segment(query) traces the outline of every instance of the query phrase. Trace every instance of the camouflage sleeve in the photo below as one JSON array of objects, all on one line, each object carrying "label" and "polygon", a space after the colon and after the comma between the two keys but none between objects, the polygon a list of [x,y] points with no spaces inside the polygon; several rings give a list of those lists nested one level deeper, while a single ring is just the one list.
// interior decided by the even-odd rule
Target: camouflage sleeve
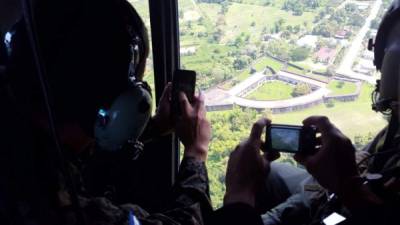
[{"label": "camouflage sleeve", "polygon": [[205,225],[204,218],[207,218],[212,211],[209,195],[209,189],[207,172],[205,164],[197,161],[191,158],[184,158],[181,164],[176,183],[173,188],[173,193],[170,206],[164,212],[160,213],[150,214],[137,205],[127,204],[119,206],[113,205],[110,201],[105,198],[100,198],[82,199],[81,202],[88,225],[128,225],[135,224],[150,225],[154,224],[161,225]]}]

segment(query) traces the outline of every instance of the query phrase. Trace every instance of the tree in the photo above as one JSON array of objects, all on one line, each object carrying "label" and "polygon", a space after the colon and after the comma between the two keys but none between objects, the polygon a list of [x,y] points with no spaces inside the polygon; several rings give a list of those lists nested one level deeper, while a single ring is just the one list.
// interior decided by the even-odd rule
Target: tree
[{"label": "tree", "polygon": [[355,14],[350,17],[349,18],[348,24],[352,26],[360,27],[364,24],[365,20],[365,19],[362,15],[358,14]]},{"label": "tree", "polygon": [[373,29],[378,29],[380,24],[380,21],[378,19],[374,19],[371,21],[370,28]]},{"label": "tree", "polygon": [[332,77],[336,74],[335,69],[336,68],[332,65],[328,66],[326,70],[326,74],[328,77]]},{"label": "tree", "polygon": [[344,6],[346,7],[344,7],[348,14],[349,13],[354,13],[357,9],[358,11],[356,4],[352,3],[349,3]]},{"label": "tree", "polygon": [[296,97],[304,95],[311,93],[311,88],[308,84],[304,83],[298,83],[293,90],[291,95],[294,97]]},{"label": "tree", "polygon": [[306,47],[296,47],[290,51],[290,56],[291,60],[296,61],[302,61],[308,58],[310,53],[310,49]]},{"label": "tree", "polygon": [[248,56],[243,56],[236,58],[233,63],[233,67],[237,70],[241,70],[247,67],[248,66],[250,61]]},{"label": "tree", "polygon": [[325,103],[326,107],[331,108],[335,106],[334,100],[332,99],[328,99]]},{"label": "tree", "polygon": [[315,26],[312,32],[312,34],[317,35],[321,35],[325,37],[330,37],[334,36],[336,32],[339,28],[339,26],[337,22],[335,21],[329,21],[331,22],[322,23]]},{"label": "tree", "polygon": [[267,50],[270,54],[283,60],[288,60],[289,58],[289,53],[291,48],[290,45],[283,40],[273,40],[269,42],[267,46]]},{"label": "tree", "polygon": [[302,15],[304,10],[303,7],[300,7],[293,9],[293,15],[297,16],[301,16]]},{"label": "tree", "polygon": [[345,82],[341,80],[337,83],[336,87],[339,88],[343,88],[343,87],[345,84]]},{"label": "tree", "polygon": [[215,42],[219,42],[221,39],[223,35],[223,33],[222,29],[218,28],[217,29],[212,35],[212,37]]}]

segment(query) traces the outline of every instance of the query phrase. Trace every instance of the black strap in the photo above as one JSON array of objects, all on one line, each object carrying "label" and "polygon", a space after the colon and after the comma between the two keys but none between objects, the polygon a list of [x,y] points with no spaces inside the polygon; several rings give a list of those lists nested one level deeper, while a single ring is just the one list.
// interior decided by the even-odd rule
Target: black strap
[{"label": "black strap", "polygon": [[[400,142],[400,138],[397,136],[399,127],[399,122],[397,118],[397,115],[392,115],[388,127],[383,137],[383,144],[381,140],[378,144],[377,144],[375,153],[382,152],[391,151],[395,148],[396,148],[398,143]],[[381,170],[389,158],[394,154],[396,153],[394,151],[393,154],[383,154],[377,155],[375,156],[371,166],[369,167],[373,169],[370,171],[376,172]]]}]

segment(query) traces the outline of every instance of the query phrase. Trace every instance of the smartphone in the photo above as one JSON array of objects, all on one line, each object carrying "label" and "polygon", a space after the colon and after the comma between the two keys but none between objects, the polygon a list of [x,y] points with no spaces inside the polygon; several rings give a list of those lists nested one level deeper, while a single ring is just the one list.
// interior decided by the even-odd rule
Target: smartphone
[{"label": "smartphone", "polygon": [[176,70],[173,77],[172,86],[172,103],[171,101],[172,107],[171,106],[172,112],[172,116],[174,117],[178,117],[182,114],[180,104],[179,97],[179,93],[183,91],[186,95],[190,103],[194,103],[193,102],[195,91],[196,77],[196,73],[195,71],[187,70]]},{"label": "smartphone", "polygon": [[293,153],[313,154],[315,152],[316,144],[316,131],[315,127],[309,127],[290,125],[276,124],[272,124],[269,126],[267,126],[266,133],[266,151],[273,151]]}]

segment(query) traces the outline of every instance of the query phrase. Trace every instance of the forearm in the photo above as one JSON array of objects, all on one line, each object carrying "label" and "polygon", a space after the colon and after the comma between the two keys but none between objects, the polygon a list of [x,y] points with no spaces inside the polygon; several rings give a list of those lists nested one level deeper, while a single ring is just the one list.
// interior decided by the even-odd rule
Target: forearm
[{"label": "forearm", "polygon": [[209,198],[209,186],[208,173],[206,167],[205,162],[204,162],[193,157],[184,156],[184,157],[180,165],[178,174],[176,182],[174,186],[174,191],[178,194],[190,192],[190,193],[195,192],[201,193]]},{"label": "forearm", "polygon": [[169,208],[177,208],[186,207],[197,204],[201,211],[202,217],[208,217],[212,210],[212,207],[209,192],[209,183],[207,171],[206,167],[205,162],[196,159],[191,157],[184,157],[181,163],[176,181],[173,188],[173,195],[172,204]]}]

